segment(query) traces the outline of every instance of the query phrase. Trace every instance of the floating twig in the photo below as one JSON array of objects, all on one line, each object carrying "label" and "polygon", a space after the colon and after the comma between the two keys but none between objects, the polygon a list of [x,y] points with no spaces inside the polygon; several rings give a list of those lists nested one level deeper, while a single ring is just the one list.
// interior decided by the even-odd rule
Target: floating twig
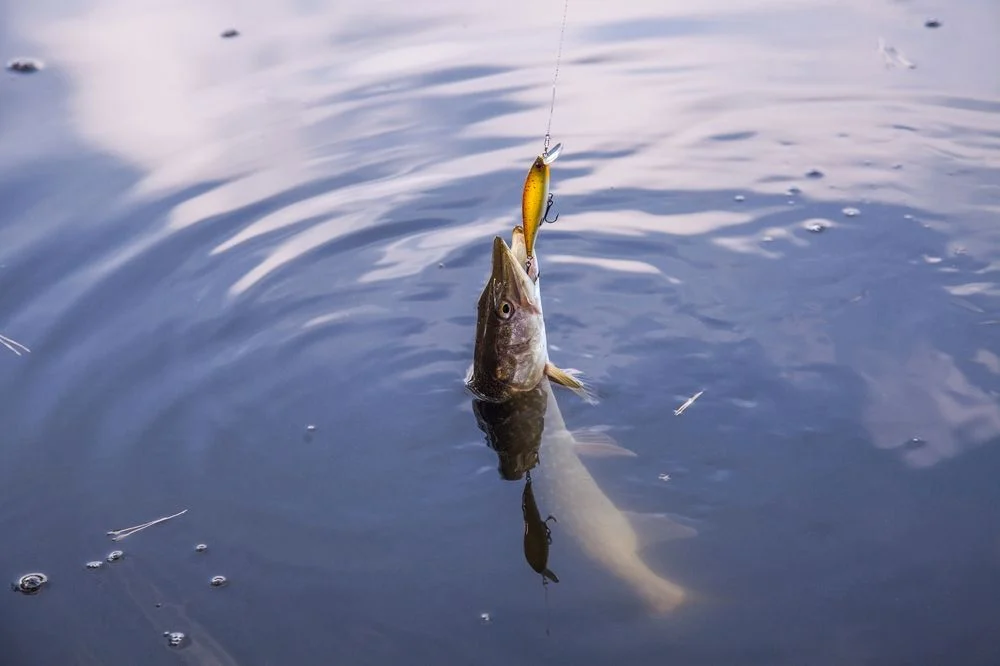
[{"label": "floating twig", "polygon": [[112,537],[112,541],[119,541],[135,533],[152,526],[179,516],[189,511],[185,509],[178,513],[153,520],[146,523],[135,526],[109,531],[106,534]]},{"label": "floating twig", "polygon": [[694,395],[686,400],[681,406],[674,410],[675,416],[679,416],[699,398],[705,391],[700,391]]},{"label": "floating twig", "polygon": [[25,353],[30,353],[31,350],[24,345],[14,340],[1,335],[0,336],[0,343],[15,354],[21,356],[23,351]]}]

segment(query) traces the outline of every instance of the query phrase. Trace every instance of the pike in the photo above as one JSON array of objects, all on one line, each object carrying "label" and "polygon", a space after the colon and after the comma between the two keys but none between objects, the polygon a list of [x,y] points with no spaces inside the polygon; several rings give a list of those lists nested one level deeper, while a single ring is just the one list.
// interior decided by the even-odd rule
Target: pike
[{"label": "pike", "polygon": [[[494,239],[491,272],[479,301],[474,359],[466,380],[467,388],[481,399],[500,402],[520,392],[540,388],[546,392],[546,405],[538,464],[532,472],[540,503],[558,519],[558,528],[571,536],[588,557],[629,586],[654,614],[662,614],[675,609],[685,600],[685,588],[655,573],[642,558],[639,551],[654,540],[695,536],[695,529],[676,523],[665,514],[636,514],[622,511],[610,500],[581,461],[580,453],[635,456],[602,433],[574,434],[567,429],[550,383],[566,384],[586,397],[590,391],[569,371],[560,371],[548,361],[539,279],[525,271],[526,253],[523,228],[515,227],[510,248],[499,236]],[[537,255],[527,270],[537,271]]]},{"label": "pike", "polygon": [[549,361],[541,298],[537,255],[529,265],[527,259],[524,229],[518,225],[514,230],[510,248],[500,236],[494,237],[491,274],[483,288],[478,303],[474,358],[466,377],[466,387],[480,399],[491,402],[503,402],[516,393],[535,389],[544,376],[572,390],[589,402],[594,402],[594,397],[575,370],[559,368]]}]

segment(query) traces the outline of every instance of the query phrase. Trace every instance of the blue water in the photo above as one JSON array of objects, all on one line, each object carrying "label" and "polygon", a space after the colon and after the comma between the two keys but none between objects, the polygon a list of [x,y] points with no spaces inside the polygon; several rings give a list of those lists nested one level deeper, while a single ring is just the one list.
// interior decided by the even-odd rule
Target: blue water
[{"label": "blue water", "polygon": [[[316,3],[275,0],[256,4],[83,0],[72,4],[0,2],[0,59],[35,56],[46,66],[34,75],[0,72],[0,333],[31,348],[20,357],[0,346],[0,573],[10,579],[39,570],[51,579],[38,595],[0,594],[0,664],[14,666],[62,664],[838,664],[994,666],[1000,659],[1000,240],[1000,90],[997,3],[756,1],[571,3],[552,131],[565,150],[552,169],[558,222],[541,230],[547,330],[554,362],[583,371],[601,396],[597,406],[557,393],[569,428],[602,426],[637,457],[585,460],[604,492],[623,508],[682,515],[698,536],[651,547],[645,560],[689,592],[689,600],[667,617],[651,617],[628,588],[553,527],[550,563],[561,581],[544,589],[522,554],[521,483],[501,479],[461,382],[472,355],[476,300],[488,270],[490,243],[518,220],[520,188],[547,120],[562,4]],[[112,544],[105,532],[184,510],[184,515]],[[877,49],[880,36],[917,67],[888,66]],[[83,566],[117,547],[126,557],[93,572]],[[186,647],[168,648],[163,631],[185,631]],[[672,411],[697,391],[705,393],[679,417]]]}]

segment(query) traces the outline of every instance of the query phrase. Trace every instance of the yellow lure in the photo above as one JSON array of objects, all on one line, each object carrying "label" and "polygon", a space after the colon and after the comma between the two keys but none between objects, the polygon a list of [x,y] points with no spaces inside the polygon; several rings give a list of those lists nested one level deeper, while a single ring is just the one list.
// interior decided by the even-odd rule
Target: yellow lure
[{"label": "yellow lure", "polygon": [[545,214],[549,191],[550,177],[550,166],[558,157],[562,148],[561,144],[557,144],[553,149],[536,157],[527,175],[524,185],[522,200],[522,222],[527,258],[533,257],[533,245],[539,228]]}]

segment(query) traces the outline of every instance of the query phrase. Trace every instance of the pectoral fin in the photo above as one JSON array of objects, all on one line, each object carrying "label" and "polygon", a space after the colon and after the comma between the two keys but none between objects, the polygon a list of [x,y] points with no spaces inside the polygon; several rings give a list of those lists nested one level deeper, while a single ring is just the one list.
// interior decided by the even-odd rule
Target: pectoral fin
[{"label": "pectoral fin", "polygon": [[598,402],[590,387],[583,382],[580,378],[581,373],[577,370],[571,369],[563,370],[548,362],[545,367],[545,373],[551,381],[572,390],[586,402],[593,405]]},{"label": "pectoral fin", "polygon": [[637,457],[636,453],[619,445],[613,438],[605,432],[593,429],[580,429],[572,432],[574,443],[574,449],[578,455],[589,455],[597,457],[623,456],[628,457]]},{"label": "pectoral fin", "polygon": [[631,524],[637,536],[640,549],[662,542],[693,537],[697,535],[697,530],[689,526],[681,524],[665,513],[643,513],[627,511],[623,511]]}]

